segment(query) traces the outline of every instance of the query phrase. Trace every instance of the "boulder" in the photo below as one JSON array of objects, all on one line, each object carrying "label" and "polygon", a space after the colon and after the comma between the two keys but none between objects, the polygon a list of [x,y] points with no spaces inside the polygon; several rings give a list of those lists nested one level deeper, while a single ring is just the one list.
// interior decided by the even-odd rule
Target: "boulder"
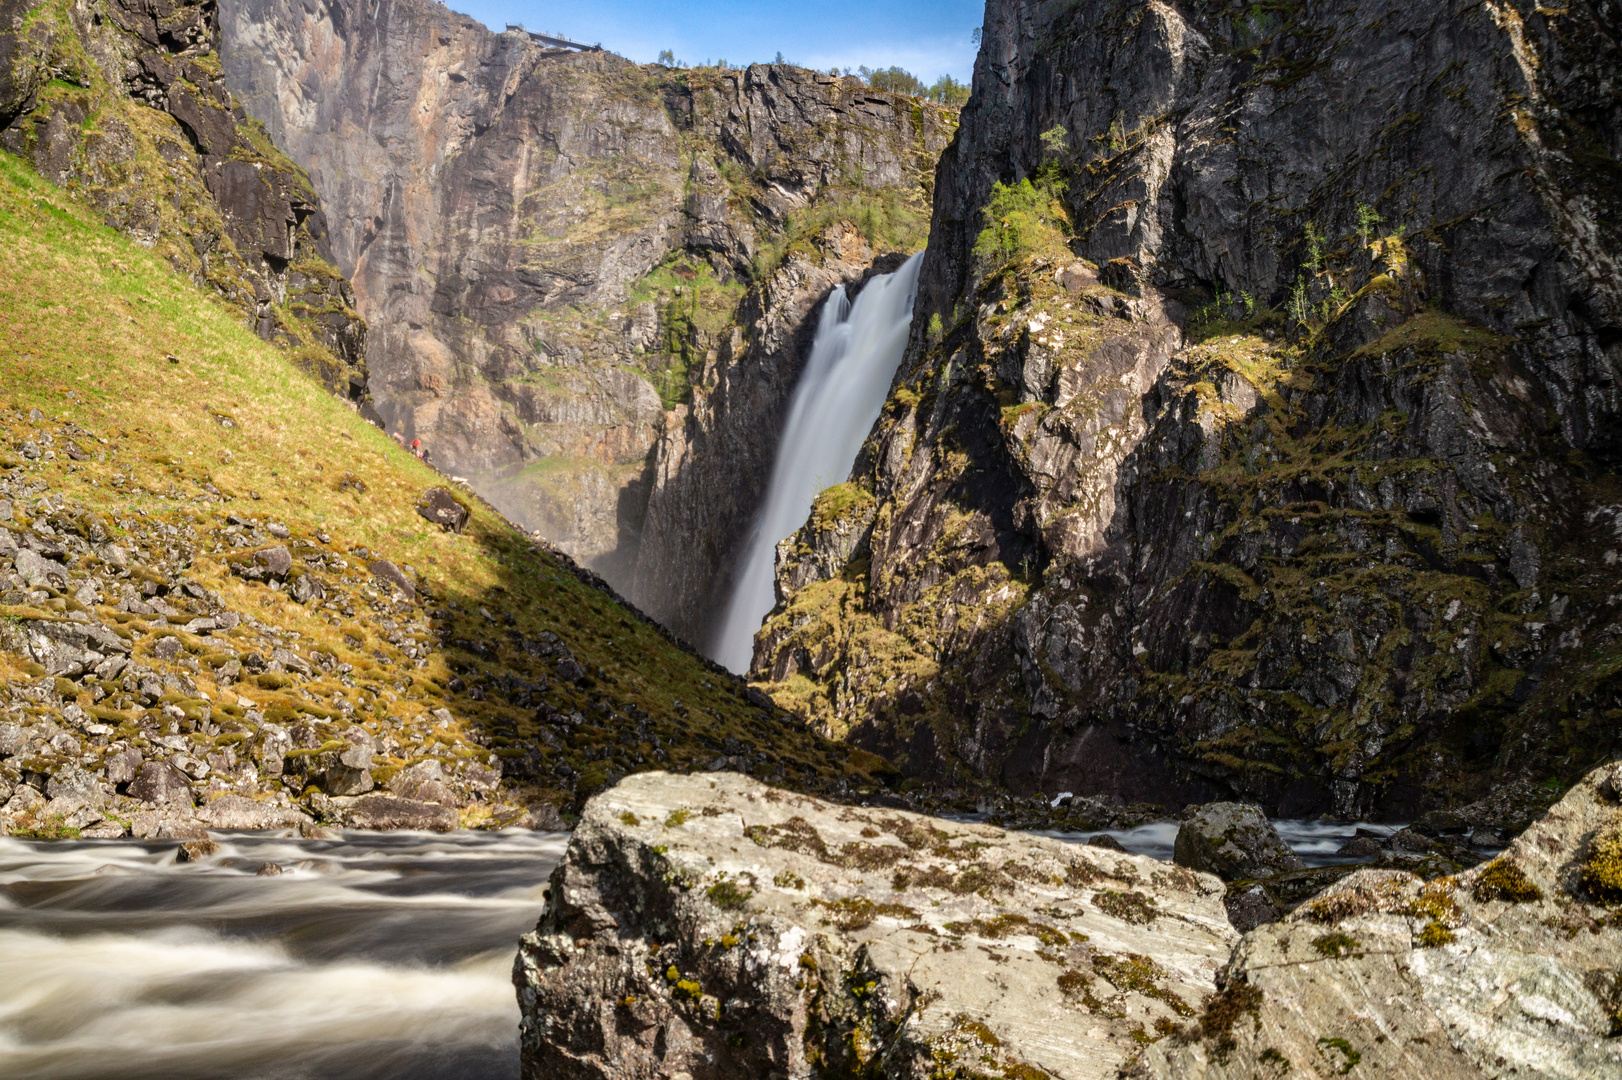
[{"label": "boulder", "polygon": [[409,830],[448,832],[458,828],[458,819],[455,811],[448,807],[389,796],[369,795],[358,799],[343,811],[342,818],[345,828],[374,831]]},{"label": "boulder", "polygon": [[286,754],[293,749],[293,742],[287,730],[278,724],[265,723],[249,742],[249,754],[258,767],[261,774],[267,777],[280,777],[283,773]]},{"label": "boulder", "polygon": [[1223,913],[1219,880],[1146,858],[882,808],[852,808],[775,790],[733,773],[688,776],[644,772],[589,801],[551,884],[539,927],[523,939],[514,977],[519,990],[523,1076],[590,1080],[692,1076],[718,1080],[822,1075],[1110,1077],[1143,1035],[1197,1014],[1236,936]]},{"label": "boulder", "polygon": [[453,808],[461,804],[446,782],[442,764],[436,759],[429,759],[413,765],[396,774],[388,785],[391,793],[403,799],[429,803],[434,803]]},{"label": "boulder", "polygon": [[0,758],[8,757],[18,754],[28,745],[28,729],[15,723],[5,722],[0,724]]},{"label": "boulder", "polygon": [[156,806],[183,806],[188,808],[194,805],[194,799],[188,779],[180,770],[167,761],[149,760],[142,764],[135,778],[129,785],[128,793],[132,797]]},{"label": "boulder", "polygon": [[28,588],[65,588],[69,580],[69,573],[63,565],[45,558],[31,550],[24,548],[16,552],[13,558],[15,571]]},{"label": "boulder", "polygon": [[460,533],[465,526],[470,516],[468,509],[454,494],[442,487],[434,487],[427,491],[417,505],[417,512],[424,518],[449,532]]},{"label": "boulder", "polygon": [[375,786],[370,770],[375,748],[370,735],[361,727],[354,725],[347,729],[338,741],[324,744],[312,751],[291,751],[284,760],[284,770],[303,777],[306,783],[316,785],[328,796],[357,796],[372,791]]},{"label": "boulder", "polygon": [[293,557],[286,546],[278,545],[231,557],[227,560],[233,573],[247,580],[263,582],[284,580],[293,568]]},{"label": "boulder", "polygon": [[301,828],[309,819],[305,815],[293,809],[236,795],[227,794],[213,800],[198,812],[198,818],[211,829],[239,831],[264,831]]},{"label": "boulder", "polygon": [[1590,774],[1493,862],[1431,882],[1398,870],[1359,869],[1300,907],[1284,921],[1252,930],[1235,950],[1222,994],[1206,1009],[1199,1027],[1149,1046],[1122,1074],[1142,1080],[1202,1080],[1343,1075],[1443,1080],[1526,1077],[1572,1080],[1622,1076],[1622,1039],[1615,1038],[1622,1005],[1622,932],[1613,905],[1622,899],[1622,804],[1609,788],[1621,768],[1612,764]]},{"label": "boulder", "polygon": [[58,770],[46,783],[46,795],[53,799],[64,797],[76,799],[91,807],[102,807],[106,801],[106,793],[96,778],[78,766],[69,766]]},{"label": "boulder", "polygon": [[19,625],[26,638],[27,650],[34,660],[46,669],[47,674],[54,677],[76,677],[95,668],[106,660],[109,654],[129,653],[131,647],[114,632],[99,624],[69,620],[25,620]]},{"label": "boulder", "polygon": [[415,587],[400,568],[388,560],[376,560],[370,565],[369,570],[375,578],[396,588],[409,599],[415,599],[416,593]]},{"label": "boulder", "polygon": [[1257,878],[1305,868],[1305,864],[1285,843],[1263,813],[1257,807],[1236,803],[1212,803],[1195,808],[1186,815],[1175,839],[1174,858],[1179,865],[1217,875],[1227,881]]},{"label": "boulder", "polygon": [[118,744],[109,748],[103,758],[103,766],[107,781],[116,787],[130,783],[136,778],[143,759],[139,750],[123,744]]}]

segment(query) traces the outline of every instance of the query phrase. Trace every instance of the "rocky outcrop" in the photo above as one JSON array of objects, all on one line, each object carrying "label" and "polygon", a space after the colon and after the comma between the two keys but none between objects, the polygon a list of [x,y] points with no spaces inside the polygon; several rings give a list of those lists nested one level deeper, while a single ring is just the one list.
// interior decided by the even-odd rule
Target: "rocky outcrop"
[{"label": "rocky outcrop", "polygon": [[687,777],[654,773],[634,776],[589,803],[550,885],[540,926],[524,939],[514,972],[522,1014],[523,1074],[526,1078],[620,1080],[625,1077],[802,1078],[817,1076],[1072,1078],[1109,1076],[1141,1044],[1198,1012],[1235,937],[1222,912],[1218,880],[1149,859],[889,810],[842,807],[775,790],[731,773]]},{"label": "rocky outcrop", "polygon": [[1515,0],[1459,6],[1289,6],[992,0],[970,104],[939,172],[935,216],[908,361],[853,477],[852,536],[818,525],[854,554],[837,574],[803,558],[757,648],[755,671],[783,701],[922,777],[1172,804],[1238,797],[1282,815],[1405,816],[1478,797],[1494,782],[1573,776],[1616,746],[1618,601],[1616,478],[1617,366],[1622,360],[1618,178],[1622,115],[1612,89],[1620,60],[1614,0],[1546,7]]},{"label": "rocky outcrop", "polygon": [[354,277],[360,309],[377,329],[369,348],[378,405],[393,429],[425,443],[437,464],[464,477],[514,519],[604,575],[640,605],[692,640],[702,640],[710,608],[726,593],[720,570],[749,527],[810,328],[808,316],[834,285],[860,277],[878,255],[922,247],[933,165],[956,120],[952,110],[791,66],[680,70],[634,64],[608,53],[547,50],[519,32],[498,34],[429,0],[378,5],[350,0],[247,0],[224,10],[227,78],[248,108],[309,172],[332,208],[337,261]]},{"label": "rocky outcrop", "polygon": [[109,0],[15,0],[0,7],[0,147],[28,159],[42,175],[103,212],[107,223],[168,259],[178,271],[217,291],[241,311],[261,338],[287,347],[292,362],[347,399],[362,403],[366,398],[365,329],[347,281],[332,265],[326,219],[308,177],[279,151],[260,127],[237,108],[220,74],[218,9],[212,2]]},{"label": "rocky outcrop", "polygon": [[1622,934],[1611,906],[1622,896],[1622,767],[1611,765],[1592,773],[1497,859],[1467,873],[1429,883],[1397,871],[1365,870],[1343,880],[1281,922],[1247,934],[1222,974],[1222,991],[1209,1000],[1197,1026],[1149,1047],[1122,1075],[1137,1078],[1271,1078],[1283,1075],[1350,1075],[1455,1080],[1533,1075],[1573,1080],[1622,1074]]}]

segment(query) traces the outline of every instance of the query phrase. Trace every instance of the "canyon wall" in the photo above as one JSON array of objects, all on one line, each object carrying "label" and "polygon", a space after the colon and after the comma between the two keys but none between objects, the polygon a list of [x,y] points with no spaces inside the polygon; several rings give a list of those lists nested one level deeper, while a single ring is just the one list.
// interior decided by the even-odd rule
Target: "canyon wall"
[{"label": "canyon wall", "polygon": [[378,406],[388,423],[519,521],[602,573],[654,617],[701,643],[768,475],[775,438],[820,302],[836,284],[860,279],[882,255],[923,247],[935,161],[954,129],[956,113],[909,97],[869,92],[861,83],[785,66],[690,70],[637,65],[608,53],[547,49],[519,32],[496,33],[429,0],[387,4],[245,0],[224,8],[226,79],[330,201],[338,262],[353,275],[360,309],[376,327],[369,354]]},{"label": "canyon wall", "polygon": [[219,14],[213,3],[184,0],[7,0],[0,4],[0,148],[27,159],[41,175],[99,211],[106,222],[235,306],[260,337],[285,347],[295,365],[354,403],[366,402],[365,329],[348,283],[333,266],[325,215],[309,180],[235,104],[221,75]]},{"label": "canyon wall", "polygon": [[804,531],[779,549],[780,606],[757,643],[754,673],[783,701],[921,777],[1179,803],[1235,794],[1284,815],[1402,816],[1509,779],[1572,779],[1616,749],[1622,671],[1617,367],[1622,363],[1622,57],[1615,0],[1587,0],[1553,9],[1515,0],[1392,7],[1386,4],[990,0],[971,101],[942,164],[912,343],[896,389],[846,488],[826,496]]}]

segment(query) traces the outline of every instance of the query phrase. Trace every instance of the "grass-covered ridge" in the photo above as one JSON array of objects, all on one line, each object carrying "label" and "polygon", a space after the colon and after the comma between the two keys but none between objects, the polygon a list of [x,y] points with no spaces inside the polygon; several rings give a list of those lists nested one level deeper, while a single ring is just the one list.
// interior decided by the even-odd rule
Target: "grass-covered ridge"
[{"label": "grass-covered ridge", "polygon": [[[100,528],[132,552],[132,566],[91,605],[61,590],[5,595],[0,617],[14,623],[80,613],[128,632],[137,660],[155,665],[154,642],[178,636],[197,700],[250,701],[261,711],[318,725],[345,714],[391,745],[373,764],[379,783],[416,760],[496,756],[510,763],[500,798],[464,810],[464,821],[488,820],[505,803],[569,803],[636,769],[705,767],[722,755],[788,783],[815,786],[850,775],[845,749],[817,740],[788,718],[750,704],[743,685],[720,674],[478,502],[463,534],[441,531],[415,512],[423,491],[445,482],[241,326],[237,312],[113,230],[9,155],[0,155],[0,478],[12,487],[13,533],[50,520],[62,528]],[[245,616],[244,626],[204,639],[112,610],[114,586],[144,582],[193,582]],[[231,574],[227,558],[256,549],[233,538],[259,536],[272,522],[289,532],[284,542],[326,588],[326,599],[301,605],[281,590]],[[277,643],[308,660],[318,651],[334,661],[307,677],[246,677],[226,686],[215,665]],[[117,737],[139,741],[152,716],[88,676],[62,697],[115,726]],[[420,596],[409,603],[372,580],[365,568],[377,558],[405,567]],[[0,653],[0,678],[16,686],[43,673],[26,655]],[[244,743],[241,703],[215,712],[219,733],[193,737]],[[583,669],[577,680],[560,673],[556,653],[533,655],[554,634]],[[33,461],[19,453],[25,443],[55,448]],[[447,728],[431,718],[442,707],[453,715]],[[71,434],[81,461],[64,451]]]}]

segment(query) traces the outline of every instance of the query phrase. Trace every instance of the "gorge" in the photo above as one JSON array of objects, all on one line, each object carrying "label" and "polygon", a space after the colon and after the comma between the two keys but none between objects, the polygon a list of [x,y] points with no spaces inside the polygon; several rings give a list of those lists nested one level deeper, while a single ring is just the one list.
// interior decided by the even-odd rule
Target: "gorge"
[{"label": "gorge", "polygon": [[520,32],[496,34],[430,0],[381,4],[256,2],[222,6],[223,64],[235,94],[340,210],[331,218],[335,249],[371,325],[372,391],[387,422],[519,522],[606,576],[626,597],[687,640],[706,646],[732,587],[731,570],[759,504],[790,393],[815,330],[815,312],[835,286],[890,270],[924,245],[935,161],[955,127],[955,111],[922,100],[871,91],[859,81],[777,64],[734,70],[640,67],[612,54],[545,49]]},{"label": "gorge", "polygon": [[931,101],[917,81],[775,64],[654,65],[476,21],[429,0],[0,0],[0,1073],[109,1076],[106,1045],[132,1047],[119,1075],[528,1077],[537,1080],[1238,1080],[1375,1075],[1418,1079],[1622,1076],[1622,2],[1509,0],[986,0],[969,100]]}]

